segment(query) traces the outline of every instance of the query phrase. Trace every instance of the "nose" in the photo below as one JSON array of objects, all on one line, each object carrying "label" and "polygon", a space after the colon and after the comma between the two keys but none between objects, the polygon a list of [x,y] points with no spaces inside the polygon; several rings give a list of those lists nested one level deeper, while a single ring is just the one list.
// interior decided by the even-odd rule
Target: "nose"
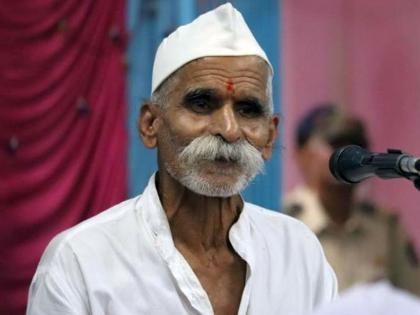
[{"label": "nose", "polygon": [[241,136],[240,126],[238,122],[234,111],[231,105],[224,105],[218,110],[214,114],[213,121],[211,125],[211,134],[222,137],[226,142],[231,143],[235,142],[239,140]]}]

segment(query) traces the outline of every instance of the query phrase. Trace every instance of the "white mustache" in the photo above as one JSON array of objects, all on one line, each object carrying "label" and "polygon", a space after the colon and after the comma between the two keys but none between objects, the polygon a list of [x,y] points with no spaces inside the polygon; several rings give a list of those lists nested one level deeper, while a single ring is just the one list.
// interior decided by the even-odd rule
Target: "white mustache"
[{"label": "white mustache", "polygon": [[255,168],[254,171],[259,174],[262,171],[264,163],[261,152],[247,141],[243,139],[233,143],[227,143],[220,137],[211,135],[207,135],[196,138],[180,151],[179,157],[188,164],[194,164],[202,160],[208,160],[213,161],[219,159],[223,159],[227,161],[231,161],[239,164],[240,166],[248,168]]}]

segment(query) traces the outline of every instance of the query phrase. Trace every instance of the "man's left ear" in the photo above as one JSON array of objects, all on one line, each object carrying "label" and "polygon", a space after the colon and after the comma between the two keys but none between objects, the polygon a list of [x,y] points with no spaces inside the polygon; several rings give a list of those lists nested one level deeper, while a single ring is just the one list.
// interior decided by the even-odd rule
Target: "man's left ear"
[{"label": "man's left ear", "polygon": [[277,137],[278,128],[279,122],[279,118],[277,115],[273,115],[269,123],[269,130],[268,139],[266,145],[263,147],[262,152],[262,156],[264,160],[268,160],[271,158],[274,144]]}]

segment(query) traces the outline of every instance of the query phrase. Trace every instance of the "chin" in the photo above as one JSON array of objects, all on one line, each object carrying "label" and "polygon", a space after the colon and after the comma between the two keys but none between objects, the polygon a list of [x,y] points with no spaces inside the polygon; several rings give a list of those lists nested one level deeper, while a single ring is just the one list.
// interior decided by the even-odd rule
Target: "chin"
[{"label": "chin", "polygon": [[184,187],[200,195],[212,197],[230,197],[238,194],[243,191],[261,170],[261,167],[243,167],[235,163],[209,163],[203,162],[205,163],[197,163],[194,165],[184,165],[180,168],[173,168],[168,164],[166,164],[166,168],[169,174]]},{"label": "chin", "polygon": [[202,175],[198,173],[194,172],[190,172],[184,176],[180,177],[180,181],[184,186],[198,194],[207,196],[212,197],[228,197],[236,195],[242,191],[247,185],[248,181],[244,175],[237,176],[224,174],[215,174],[207,175],[209,174]]},{"label": "chin", "polygon": [[239,194],[248,185],[249,181],[246,175],[242,174],[240,175],[223,172],[201,172],[195,169],[186,171],[181,174],[174,174],[169,167],[168,172],[175,180],[188,189],[200,195],[211,197],[230,197]]}]

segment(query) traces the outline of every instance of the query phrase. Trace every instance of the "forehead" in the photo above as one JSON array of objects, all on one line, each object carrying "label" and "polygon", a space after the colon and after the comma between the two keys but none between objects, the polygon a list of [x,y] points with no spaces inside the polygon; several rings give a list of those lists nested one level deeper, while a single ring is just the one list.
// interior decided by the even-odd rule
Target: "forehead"
[{"label": "forehead", "polygon": [[255,56],[230,56],[228,57],[206,57],[195,60],[187,64],[180,69],[178,73],[180,79],[180,83],[184,88],[193,87],[198,85],[202,86],[203,84],[207,86],[216,87],[221,84],[225,86],[227,83],[234,84],[236,88],[250,88],[254,90],[259,90],[265,94],[270,74],[270,70],[268,65],[262,58]]}]

